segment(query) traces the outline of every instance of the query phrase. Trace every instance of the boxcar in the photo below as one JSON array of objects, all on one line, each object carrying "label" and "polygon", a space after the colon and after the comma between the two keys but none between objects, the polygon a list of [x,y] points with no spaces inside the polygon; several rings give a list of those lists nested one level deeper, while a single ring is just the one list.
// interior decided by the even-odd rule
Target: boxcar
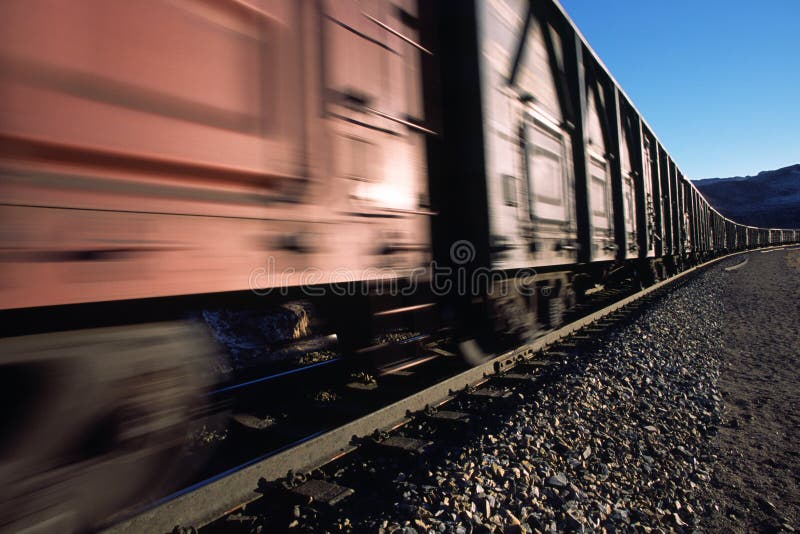
[{"label": "boxcar", "polygon": [[[410,42],[417,38],[415,2],[375,1],[363,9],[353,0],[317,3],[289,0],[211,3],[192,0],[142,2],[50,2],[36,0],[0,4],[3,77],[0,81],[0,181],[3,263],[0,309],[239,290],[373,276],[381,268],[393,268],[400,276],[430,260],[430,216],[425,159],[420,55],[424,52]],[[314,270],[313,280],[302,278],[305,270]]]}]

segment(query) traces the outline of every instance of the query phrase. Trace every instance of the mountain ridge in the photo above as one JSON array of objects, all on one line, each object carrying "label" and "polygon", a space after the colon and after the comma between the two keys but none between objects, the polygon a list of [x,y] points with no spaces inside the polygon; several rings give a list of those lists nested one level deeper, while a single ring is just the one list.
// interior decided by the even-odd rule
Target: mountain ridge
[{"label": "mountain ridge", "polygon": [[778,228],[800,228],[800,163],[777,169],[762,171],[755,175],[723,178],[709,178],[692,181],[713,206],[724,215],[739,223],[755,226]]},{"label": "mountain ridge", "polygon": [[756,175],[752,175],[728,177],[717,177],[691,180],[696,184],[705,183],[712,183],[722,181],[740,181],[752,179],[763,179],[768,178],[777,174],[794,173],[800,175],[800,163],[772,170],[759,171]]}]

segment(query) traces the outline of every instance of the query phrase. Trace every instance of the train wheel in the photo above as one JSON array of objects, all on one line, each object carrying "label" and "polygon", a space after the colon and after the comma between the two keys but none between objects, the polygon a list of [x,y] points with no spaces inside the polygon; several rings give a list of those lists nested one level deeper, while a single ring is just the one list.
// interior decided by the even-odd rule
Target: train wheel
[{"label": "train wheel", "polygon": [[570,284],[569,286],[564,289],[564,296],[563,300],[565,308],[565,312],[572,311],[576,305],[578,301],[576,292]]},{"label": "train wheel", "polygon": [[461,327],[465,333],[458,345],[463,358],[467,364],[473,366],[482,364],[508,349],[530,341],[536,337],[537,327],[534,315],[528,308],[524,298],[509,285],[502,288],[496,288],[485,301],[481,308],[472,319],[470,327]]},{"label": "train wheel", "polygon": [[564,302],[560,296],[556,296],[549,299],[548,304],[548,320],[550,328],[556,329],[563,325],[564,321],[565,307]]},{"label": "train wheel", "polygon": [[498,316],[492,308],[491,303],[488,306],[484,304],[480,310],[472,309],[470,316],[462,318],[462,323],[456,328],[461,331],[457,344],[461,357],[468,366],[478,366],[489,361],[502,351],[500,335],[498,329]]},{"label": "train wheel", "polygon": [[36,380],[25,384],[34,388],[32,399],[38,399],[24,417],[7,429],[13,433],[5,442],[0,472],[5,483],[0,490],[0,516],[11,522],[3,528],[42,530],[62,529],[71,531],[86,529],[149,497],[154,488],[161,487],[178,450],[183,446],[188,426],[194,412],[201,405],[213,378],[210,366],[216,356],[211,342],[197,327],[183,323],[160,324],[109,328],[10,338],[0,341],[0,350],[4,355],[3,366],[35,369]]}]

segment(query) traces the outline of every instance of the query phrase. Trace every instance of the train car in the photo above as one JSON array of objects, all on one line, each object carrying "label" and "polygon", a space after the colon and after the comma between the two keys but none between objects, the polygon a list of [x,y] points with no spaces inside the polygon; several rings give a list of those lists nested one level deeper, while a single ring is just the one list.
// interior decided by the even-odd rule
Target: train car
[{"label": "train car", "polygon": [[694,232],[697,242],[697,257],[705,257],[710,250],[710,229],[707,208],[701,198],[697,191],[687,179],[691,193],[695,212],[694,220],[696,228]]},{"label": "train car", "polygon": [[725,250],[727,247],[727,229],[725,225],[724,220],[714,209],[707,205],[707,218],[710,229],[709,242],[709,256],[714,256]]},{"label": "train car", "polygon": [[705,202],[705,208],[710,229],[708,238],[709,246],[709,256],[715,256],[726,250],[727,246],[727,229],[723,217]]},{"label": "train car", "polygon": [[705,238],[706,222],[703,216],[703,208],[699,201],[695,191],[692,187],[690,182],[684,178],[687,191],[687,195],[690,199],[690,211],[692,222],[689,232],[692,237],[693,247],[697,256],[702,255],[705,250]]},{"label": "train car", "polygon": [[740,235],[736,223],[726,218],[723,218],[723,223],[725,227],[726,231],[725,249],[728,251],[735,251],[739,249],[740,241]]},{"label": "train car", "polygon": [[[563,69],[573,69],[585,52],[564,19],[558,31],[549,32],[551,15],[536,12],[526,2],[429,2],[421,6],[438,25],[429,29],[438,54],[428,59],[442,78],[438,94],[429,93],[431,115],[439,109],[439,117],[431,121],[443,136],[429,140],[432,199],[440,216],[433,224],[437,243],[467,242],[476,248],[475,262],[470,269],[494,269],[510,273],[522,269],[536,268],[537,280],[549,290],[547,299],[537,293],[524,303],[543,326],[558,326],[563,309],[574,298],[573,285],[576,263],[608,265],[627,250],[616,243],[615,195],[612,186],[612,174],[621,180],[611,162],[612,143],[617,148],[620,138],[612,139],[609,131],[606,87],[595,77],[565,81],[565,72],[555,64],[557,54],[565,53],[569,58]],[[635,224],[635,217],[627,217],[629,226]]]},{"label": "train car", "polygon": [[4,2],[0,9],[4,77],[0,81],[2,179],[0,183],[4,282],[0,288],[0,309],[232,291],[301,284],[303,271],[314,268],[318,284],[334,281],[341,272],[365,274],[389,267],[401,274],[429,262],[431,247],[424,137],[419,48],[406,11],[387,1],[373,2],[365,13],[353,2],[232,2],[211,6],[201,1],[135,3],[121,1],[48,4]]},{"label": "train car", "polygon": [[693,221],[694,225],[692,231],[695,241],[696,257],[703,257],[708,251],[708,220],[705,208],[695,188],[693,188],[690,182],[686,180],[691,197],[693,212]]},{"label": "train car", "polygon": [[684,191],[679,176],[679,169],[670,157],[670,176],[671,186],[674,192],[672,200],[673,204],[672,207],[674,219],[673,227],[674,239],[674,251],[681,270],[683,267],[683,260],[687,243],[685,228],[686,228],[686,215],[684,209]]},{"label": "train car", "polygon": [[748,246],[748,236],[747,227],[743,225],[736,223],[737,243],[737,250],[745,250]]},{"label": "train car", "polygon": [[661,209],[663,224],[663,239],[664,245],[662,251],[662,256],[668,260],[674,257],[676,250],[674,236],[674,216],[671,208],[674,191],[671,185],[668,156],[663,148],[659,143],[658,148],[659,171],[661,198]]},{"label": "train car", "polygon": [[710,250],[710,232],[713,228],[709,225],[710,219],[707,211],[707,207],[694,187],[689,183],[695,207],[696,234],[698,242],[698,253],[699,257],[705,257]]},{"label": "train car", "polygon": [[645,261],[639,263],[644,270],[650,269],[658,279],[666,277],[673,264],[672,235],[672,218],[670,208],[672,192],[667,177],[666,154],[657,139],[643,121],[639,119],[641,126],[642,162],[642,179],[638,182],[642,185],[636,191],[640,191],[638,215],[640,251],[639,257]]},{"label": "train car", "polygon": [[726,249],[726,245],[727,241],[726,237],[727,229],[724,223],[724,219],[712,208],[707,203],[705,206],[710,229],[709,242],[709,247],[710,255],[715,255]]},{"label": "train car", "polygon": [[695,219],[696,229],[695,234],[697,237],[698,247],[698,258],[706,257],[709,253],[711,249],[711,234],[713,227],[709,224],[710,220],[708,213],[707,206],[698,192],[687,179],[690,188],[695,208]]},{"label": "train car", "polygon": [[683,214],[681,227],[682,243],[682,256],[691,257],[698,253],[700,244],[697,238],[698,232],[698,219],[697,208],[691,187],[678,170],[680,193],[681,214]]},{"label": "train car", "polygon": [[710,219],[713,221],[714,234],[712,237],[712,250],[714,257],[728,250],[728,233],[729,229],[725,222],[725,218],[718,212],[709,206],[708,209]]},{"label": "train car", "polygon": [[[615,90],[618,100],[619,115],[618,124],[619,131],[620,180],[611,182],[619,185],[615,189],[622,198],[615,203],[621,210],[621,214],[616,215],[615,225],[619,228],[615,239],[622,252],[617,254],[617,260],[631,260],[648,257],[648,250],[646,226],[647,210],[646,199],[650,192],[651,183],[645,163],[648,156],[643,152],[642,141],[641,122],[638,115],[624,96]],[[615,215],[620,211],[615,206]]]},{"label": "train car", "polygon": [[657,143],[654,137],[643,124],[641,128],[642,134],[643,172],[642,177],[644,198],[642,198],[641,207],[638,211],[639,215],[639,234],[644,258],[654,258],[662,256],[664,247],[663,240],[663,219],[662,215],[659,171],[657,155]]},{"label": "train car", "polygon": [[726,218],[717,212],[718,224],[724,231],[724,239],[719,240],[720,248],[717,252],[717,255],[732,252],[738,248],[737,237],[734,225],[728,225]]}]

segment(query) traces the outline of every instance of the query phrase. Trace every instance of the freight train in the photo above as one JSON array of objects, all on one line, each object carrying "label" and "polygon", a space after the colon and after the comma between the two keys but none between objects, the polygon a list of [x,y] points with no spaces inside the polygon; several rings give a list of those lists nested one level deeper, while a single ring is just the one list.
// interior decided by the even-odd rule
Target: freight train
[{"label": "freight train", "polygon": [[[185,319],[195,310],[224,307],[253,309],[300,296],[324,309],[344,351],[357,354],[374,341],[375,316],[431,308],[456,334],[458,348],[471,360],[489,357],[500,339],[526,340],[563,323],[565,313],[598,286],[628,283],[648,285],[710,258],[751,248],[799,241],[800,231],[746,227],[719,214],[685,176],[556,0],[277,0],[9,1],[0,4],[0,316],[2,325],[0,386],[7,409],[2,421],[0,520],[6,530],[33,524],[79,528],[103,519],[153,485],[181,441],[183,423],[211,382],[209,363],[219,358],[202,324]],[[411,291],[391,310],[376,310],[370,294],[330,295],[337,284],[432,280],[432,265],[480,279],[475,291]],[[126,481],[108,488],[109,477]]]}]

